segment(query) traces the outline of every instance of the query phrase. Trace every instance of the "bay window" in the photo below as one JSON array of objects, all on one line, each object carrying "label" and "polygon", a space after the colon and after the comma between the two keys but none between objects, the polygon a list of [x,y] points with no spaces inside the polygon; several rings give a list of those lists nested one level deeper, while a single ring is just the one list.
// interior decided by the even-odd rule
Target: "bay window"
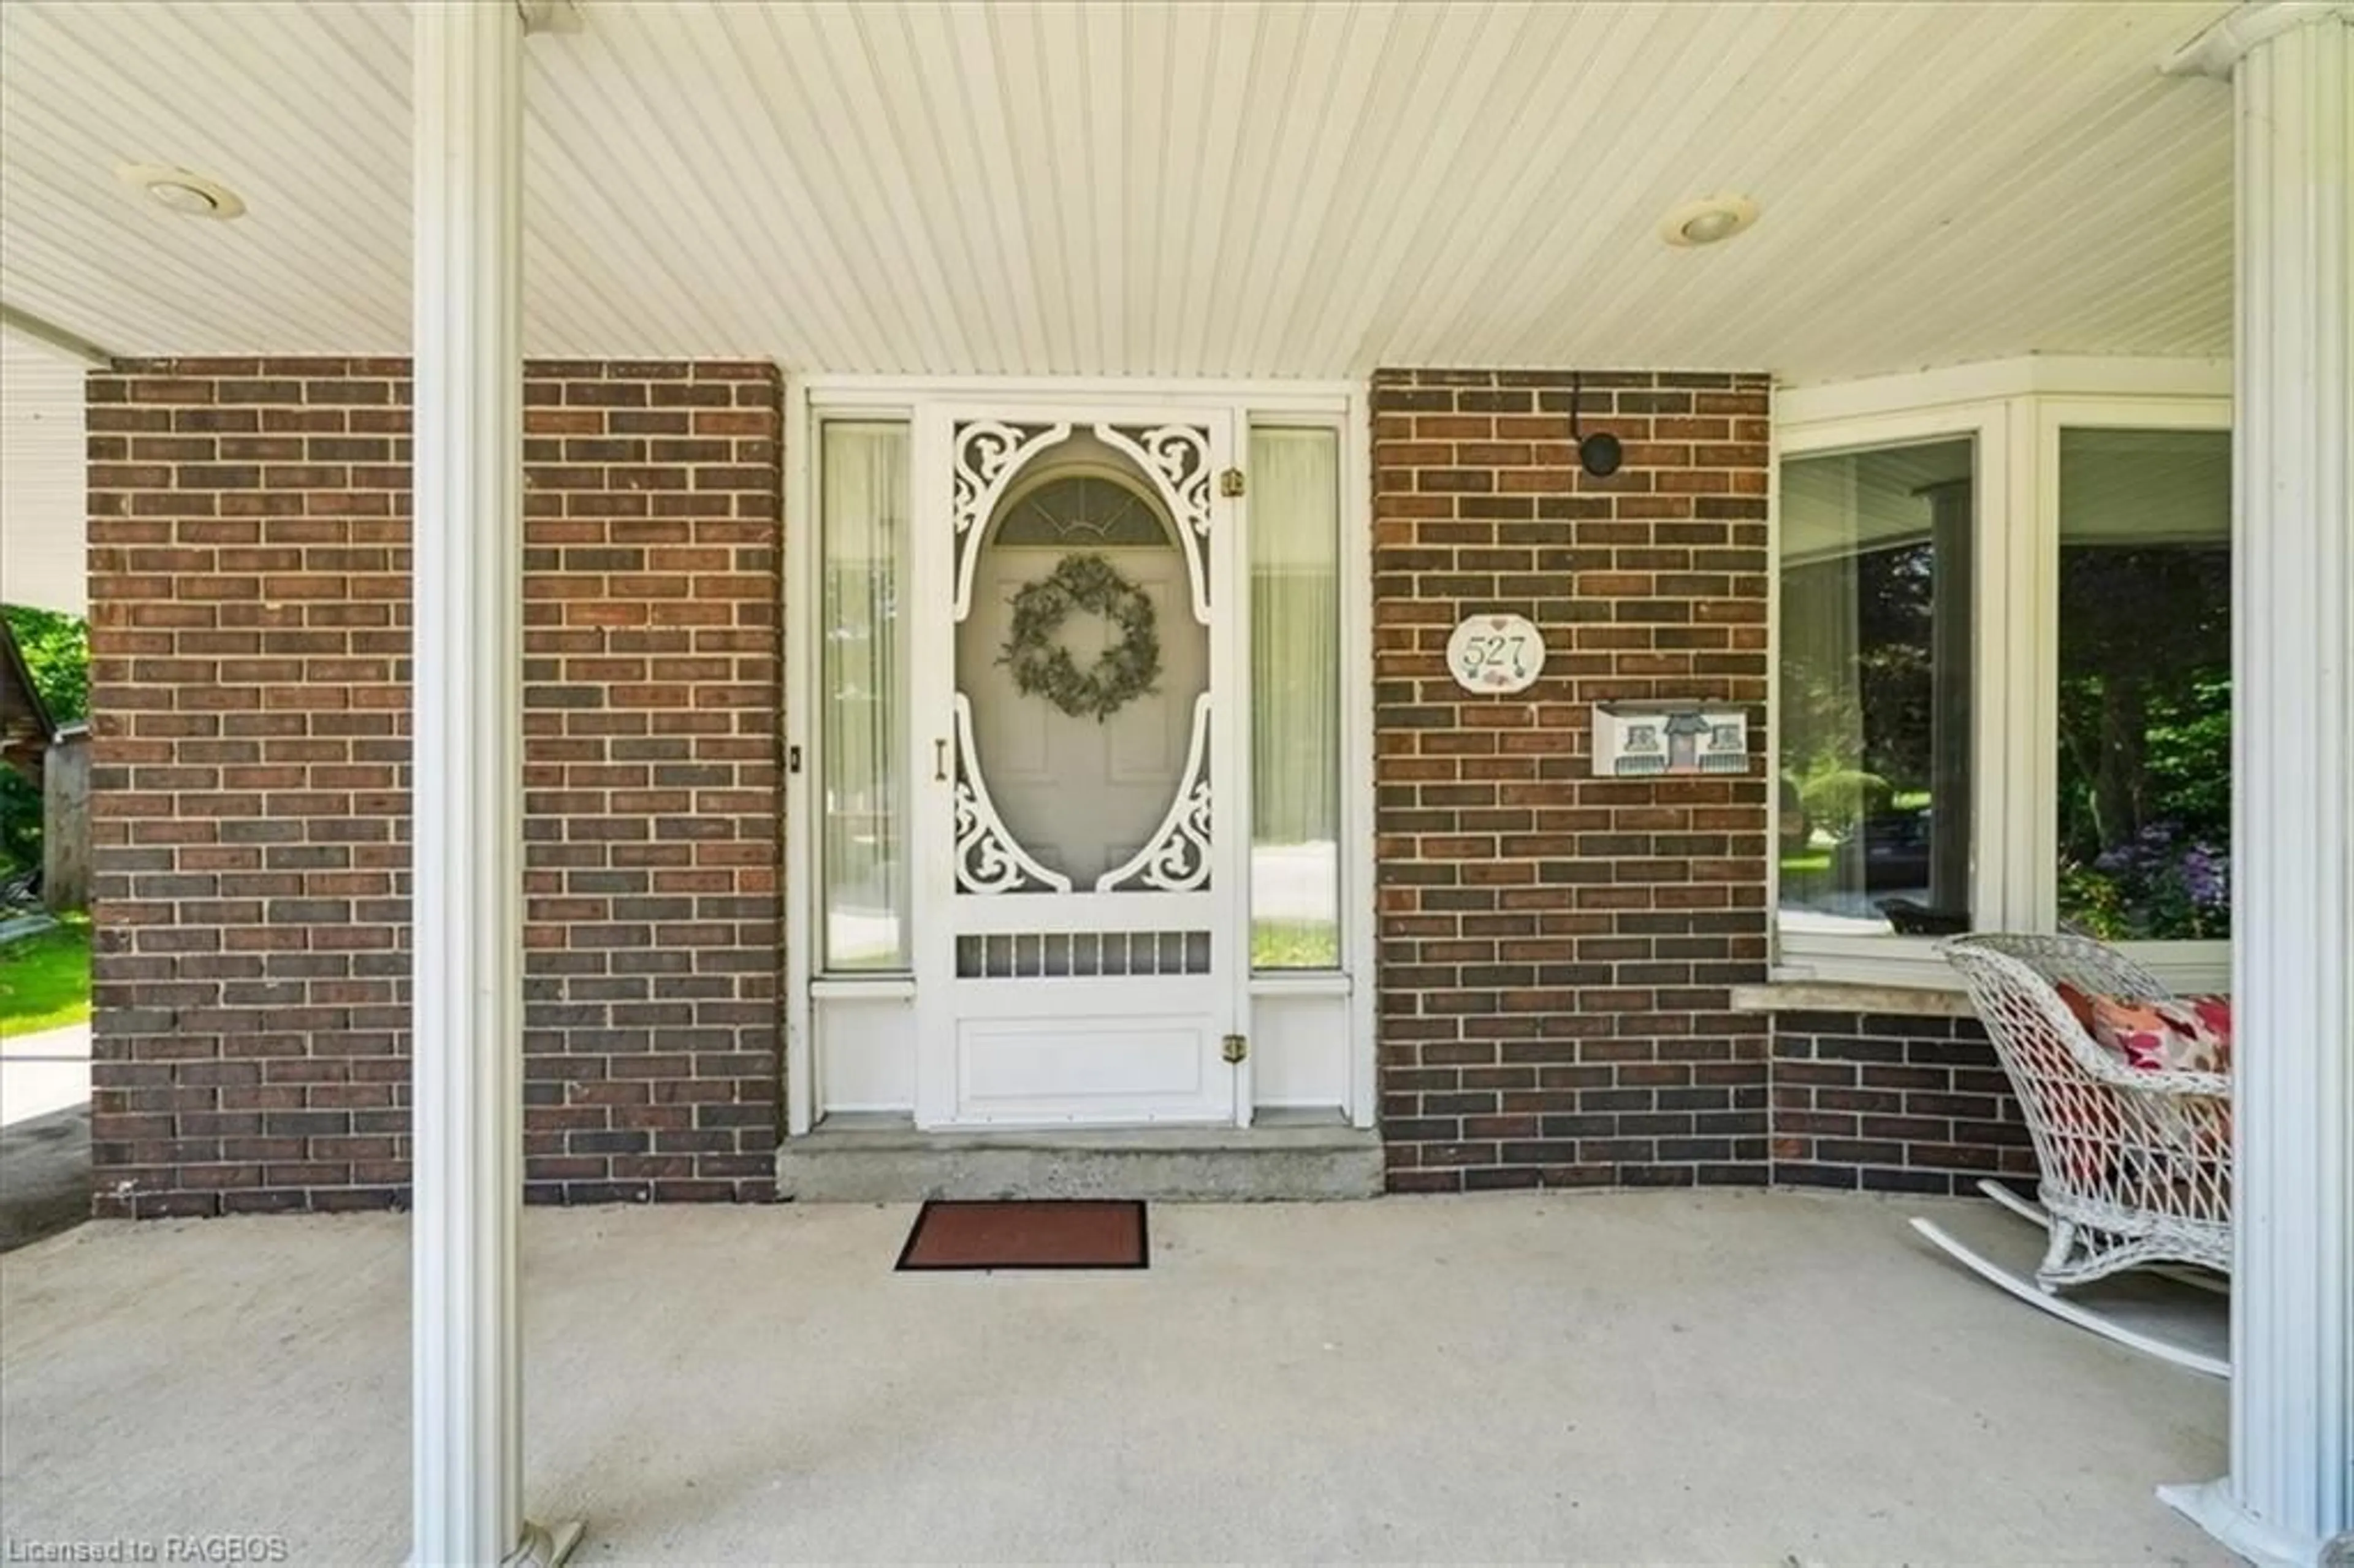
[{"label": "bay window", "polygon": [[1788,979],[1951,985],[1933,939],[1968,930],[2073,930],[2121,944],[2170,981],[2219,987],[2229,979],[2231,434],[2221,366],[2036,360],[1784,393],[1778,412],[1774,794],[1777,974]]}]

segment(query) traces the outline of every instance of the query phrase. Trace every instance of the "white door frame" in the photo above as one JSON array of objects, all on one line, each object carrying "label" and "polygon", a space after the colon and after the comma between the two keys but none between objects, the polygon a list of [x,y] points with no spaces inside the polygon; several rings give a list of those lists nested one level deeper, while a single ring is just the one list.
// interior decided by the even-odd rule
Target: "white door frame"
[{"label": "white door frame", "polygon": [[[787,1135],[810,1132],[822,1113],[811,1006],[813,991],[853,991],[866,999],[916,998],[915,974],[854,980],[822,978],[815,968],[822,895],[817,877],[816,758],[818,502],[812,453],[822,418],[896,418],[909,421],[918,465],[927,447],[916,428],[937,408],[1060,409],[1086,422],[1220,409],[1233,416],[1234,462],[1244,466],[1252,425],[1320,425],[1338,430],[1341,462],[1341,650],[1344,697],[1342,835],[1343,973],[1250,976],[1247,968],[1247,671],[1246,558],[1239,545],[1247,497],[1213,529],[1232,535],[1235,621],[1226,661],[1238,699],[1224,705],[1232,738],[1217,749],[1236,766],[1226,799],[1215,842],[1233,853],[1235,870],[1221,876],[1237,904],[1217,928],[1239,948],[1225,967],[1235,980],[1235,1027],[1247,1033],[1251,998],[1345,997],[1349,1037],[1342,1110],[1357,1128],[1373,1126],[1377,1103],[1373,659],[1369,399],[1363,383],[1206,379],[904,377],[813,375],[787,376],[784,556],[786,676],[781,741],[786,748],[784,1078]],[[920,817],[931,771],[927,746],[909,754]],[[1236,1120],[1247,1121],[1253,1103],[1247,1076],[1236,1084]],[[914,917],[924,922],[920,893]]]}]

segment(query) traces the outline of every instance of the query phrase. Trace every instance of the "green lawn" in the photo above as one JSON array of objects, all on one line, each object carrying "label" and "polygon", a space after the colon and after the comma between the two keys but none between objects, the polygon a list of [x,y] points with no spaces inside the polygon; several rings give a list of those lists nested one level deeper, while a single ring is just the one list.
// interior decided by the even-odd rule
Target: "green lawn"
[{"label": "green lawn", "polygon": [[1337,927],[1331,923],[1261,920],[1253,922],[1251,947],[1253,969],[1272,970],[1331,969],[1340,967]]},{"label": "green lawn", "polygon": [[27,1033],[81,1022],[90,1014],[90,927],[85,916],[71,916],[57,927],[0,945],[0,1036]]}]

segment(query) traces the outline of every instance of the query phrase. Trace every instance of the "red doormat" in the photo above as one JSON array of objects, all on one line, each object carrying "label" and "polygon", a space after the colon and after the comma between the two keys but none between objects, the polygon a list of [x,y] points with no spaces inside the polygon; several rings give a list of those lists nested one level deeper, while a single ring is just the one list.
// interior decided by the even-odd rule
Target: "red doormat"
[{"label": "red doormat", "polygon": [[1145,1207],[1141,1201],[931,1201],[923,1204],[896,1266],[900,1272],[1010,1269],[1139,1269],[1150,1266]]}]

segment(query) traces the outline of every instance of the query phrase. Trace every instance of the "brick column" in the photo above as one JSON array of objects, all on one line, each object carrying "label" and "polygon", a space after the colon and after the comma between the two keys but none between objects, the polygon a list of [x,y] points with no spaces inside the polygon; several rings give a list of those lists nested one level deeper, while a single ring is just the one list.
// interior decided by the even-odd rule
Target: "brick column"
[{"label": "brick column", "polygon": [[[1374,545],[1383,1122],[1394,1189],[1421,1191],[1552,1184],[1763,1182],[1767,1173],[1766,1021],[1730,1011],[1728,987],[1763,979],[1766,952],[1764,707],[1766,694],[1768,387],[1764,376],[1606,373],[1584,376],[1585,429],[1608,429],[1625,443],[1625,467],[1607,480],[1583,473],[1571,445],[1568,374],[1385,370],[1374,382]],[[1747,777],[1639,780],[1593,779],[1588,763],[1591,705],[1601,699],[1724,700],[1751,709],[1754,762]],[[1551,649],[1538,685],[1515,697],[1471,696],[1454,684],[1442,662],[1448,631],[1462,616],[1501,609],[1531,617]]]},{"label": "brick column", "polygon": [[[100,1212],[126,1215],[396,1206],[408,1183],[410,383],[404,359],[246,359],[130,362],[90,380],[96,1040],[92,1126]],[[779,1099],[779,381],[774,366],[739,363],[529,362],[524,385],[525,1180],[527,1202],[748,1201],[771,1197]]]}]

